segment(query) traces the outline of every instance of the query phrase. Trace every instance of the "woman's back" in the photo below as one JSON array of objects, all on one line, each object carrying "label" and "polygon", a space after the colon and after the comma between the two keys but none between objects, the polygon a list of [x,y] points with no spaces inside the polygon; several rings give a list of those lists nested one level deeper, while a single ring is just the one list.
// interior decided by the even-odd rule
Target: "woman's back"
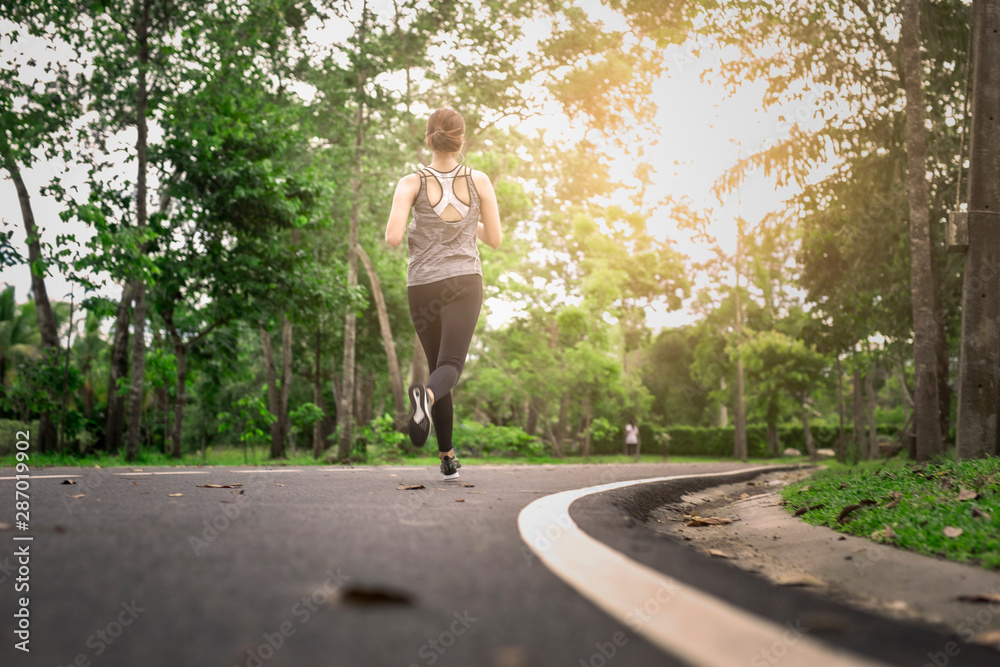
[{"label": "woman's back", "polygon": [[427,167],[419,171],[420,187],[412,207],[413,218],[408,228],[408,259],[407,286],[425,284],[460,275],[482,274],[476,234],[480,216],[480,198],[473,182],[471,169],[458,165],[449,172],[443,172]]}]

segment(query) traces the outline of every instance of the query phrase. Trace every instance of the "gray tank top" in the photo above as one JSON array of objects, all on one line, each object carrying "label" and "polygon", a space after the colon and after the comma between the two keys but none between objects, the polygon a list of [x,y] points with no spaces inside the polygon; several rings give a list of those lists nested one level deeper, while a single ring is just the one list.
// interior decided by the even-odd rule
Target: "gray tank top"
[{"label": "gray tank top", "polygon": [[[459,165],[449,172],[443,173],[428,167],[417,172],[421,179],[420,188],[413,204],[413,217],[408,227],[408,255],[407,285],[412,286],[430,283],[456,276],[474,274],[482,275],[476,232],[480,216],[480,200],[471,176],[471,169]],[[427,194],[427,177],[436,178],[442,189],[442,199],[432,207]],[[465,204],[454,194],[454,180],[463,177],[467,179],[470,200],[470,204]],[[463,217],[456,221],[445,221],[440,216],[450,203]]]}]

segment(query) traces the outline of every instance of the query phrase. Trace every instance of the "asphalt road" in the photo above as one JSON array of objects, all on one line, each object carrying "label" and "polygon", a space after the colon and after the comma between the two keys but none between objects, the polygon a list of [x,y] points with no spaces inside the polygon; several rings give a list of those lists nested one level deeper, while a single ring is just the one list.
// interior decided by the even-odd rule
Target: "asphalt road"
[{"label": "asphalt road", "polygon": [[[464,467],[458,484],[441,482],[438,470],[429,468],[277,468],[246,473],[237,468],[55,469],[32,470],[29,530],[0,529],[0,664],[7,666],[64,665],[258,667],[465,665],[505,667],[681,664],[585,600],[535,559],[518,534],[517,515],[529,502],[549,493],[621,480],[735,469],[739,464],[630,464],[617,466]],[[607,493],[574,504],[573,518],[587,531],[635,558],[665,569],[684,567],[691,581],[703,576],[713,593],[742,586],[751,575],[722,567],[623,518],[629,501]],[[29,545],[30,654],[15,649],[18,565],[14,550]],[[0,523],[14,524],[14,480],[0,480]],[[899,664],[920,664],[922,644],[898,648]],[[787,594],[758,586],[742,596],[759,607],[759,597],[776,600]],[[781,619],[802,613],[777,600],[761,611]],[[903,629],[902,637],[920,637],[924,629],[892,623],[878,627]],[[954,664],[978,664],[969,651]],[[869,631],[854,647],[862,649],[874,639]],[[238,484],[236,488],[199,488],[200,484]],[[424,485],[424,489],[398,490],[400,485]],[[78,474],[74,486],[60,483]],[[11,538],[31,534],[31,542]],[[641,518],[641,505],[630,511]],[[927,645],[938,646],[930,633]]]}]

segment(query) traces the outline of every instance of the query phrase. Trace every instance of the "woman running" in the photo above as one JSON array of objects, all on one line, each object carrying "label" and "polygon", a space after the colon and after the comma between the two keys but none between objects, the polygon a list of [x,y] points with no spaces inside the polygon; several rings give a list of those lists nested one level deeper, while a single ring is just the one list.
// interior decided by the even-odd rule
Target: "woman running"
[{"label": "woman running", "polygon": [[[458,479],[460,464],[452,447],[453,409],[451,391],[461,375],[481,309],[483,297],[482,275],[477,238],[495,249],[501,245],[502,236],[495,192],[487,174],[462,166],[458,159],[464,142],[465,123],[460,114],[448,107],[432,112],[427,122],[426,143],[434,154],[430,165],[398,180],[385,233],[386,242],[395,247],[401,243],[404,232],[409,231],[407,279],[409,310],[431,372],[426,385],[415,383],[408,388],[411,405],[409,435],[415,446],[423,446],[429,435],[432,421],[436,433],[442,472],[445,480]],[[405,226],[412,207],[413,221]]]}]

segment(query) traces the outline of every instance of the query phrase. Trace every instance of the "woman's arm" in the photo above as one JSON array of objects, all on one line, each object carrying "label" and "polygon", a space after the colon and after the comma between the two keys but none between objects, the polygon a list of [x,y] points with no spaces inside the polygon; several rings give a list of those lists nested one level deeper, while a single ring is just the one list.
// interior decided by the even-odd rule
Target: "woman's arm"
[{"label": "woman's arm", "polygon": [[420,178],[415,174],[410,174],[400,179],[397,184],[393,198],[392,206],[386,226],[385,239],[390,246],[397,247],[401,242],[406,229],[406,225],[413,202],[419,190]]},{"label": "woman's arm", "polygon": [[482,222],[478,223],[477,232],[478,238],[491,247],[495,249],[501,245],[502,237],[499,214],[495,191],[487,175],[478,171],[473,171],[473,180],[480,197]]}]

